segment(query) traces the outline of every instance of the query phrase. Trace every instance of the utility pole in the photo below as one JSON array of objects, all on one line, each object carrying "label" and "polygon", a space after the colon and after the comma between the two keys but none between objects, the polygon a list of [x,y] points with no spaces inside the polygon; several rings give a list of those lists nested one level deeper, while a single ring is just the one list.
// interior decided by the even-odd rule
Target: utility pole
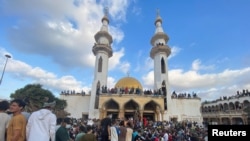
[{"label": "utility pole", "polygon": [[7,63],[9,58],[11,58],[11,56],[7,54],[6,55],[5,54],[6,60],[3,70],[0,81],[0,85],[1,85],[4,74]]}]

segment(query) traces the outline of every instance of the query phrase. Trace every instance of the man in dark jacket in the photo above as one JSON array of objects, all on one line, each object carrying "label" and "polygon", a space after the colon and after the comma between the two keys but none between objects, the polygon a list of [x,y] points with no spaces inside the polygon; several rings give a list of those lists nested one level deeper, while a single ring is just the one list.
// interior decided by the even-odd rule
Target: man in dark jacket
[{"label": "man in dark jacket", "polygon": [[66,127],[68,123],[69,126],[70,121],[69,123],[69,119],[63,119],[61,123],[61,126],[57,129],[56,134],[56,140],[54,141],[72,141],[70,138],[68,129]]},{"label": "man in dark jacket", "polygon": [[109,141],[110,139],[110,134],[111,136],[110,132],[111,122],[112,124],[111,120],[112,118],[112,114],[111,114],[106,117],[107,118],[102,119],[101,124],[101,141]]}]

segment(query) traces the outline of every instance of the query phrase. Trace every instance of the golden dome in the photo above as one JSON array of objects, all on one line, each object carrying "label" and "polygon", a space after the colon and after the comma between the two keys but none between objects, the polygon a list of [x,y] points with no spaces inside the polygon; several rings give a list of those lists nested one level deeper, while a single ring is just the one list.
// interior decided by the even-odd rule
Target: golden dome
[{"label": "golden dome", "polygon": [[127,88],[125,87],[130,88],[140,88],[142,91],[142,86],[139,81],[132,77],[123,77],[125,78],[121,78],[116,84],[115,87],[123,88]]}]

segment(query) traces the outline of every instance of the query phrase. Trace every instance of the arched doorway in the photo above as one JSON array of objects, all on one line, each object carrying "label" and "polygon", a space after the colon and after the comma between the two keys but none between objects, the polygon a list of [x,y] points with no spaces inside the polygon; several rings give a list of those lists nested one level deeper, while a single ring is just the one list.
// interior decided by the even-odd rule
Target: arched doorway
[{"label": "arched doorway", "polygon": [[160,109],[159,105],[155,102],[153,101],[149,101],[151,102],[146,103],[144,107],[143,118],[146,118],[148,120],[156,121],[160,119]]},{"label": "arched doorway", "polygon": [[96,87],[96,91],[95,104],[94,105],[95,109],[98,109],[99,100],[100,90],[100,81],[98,81]]},{"label": "arched doorway", "polygon": [[139,108],[139,105],[133,100],[131,100],[127,102],[124,106],[125,111],[124,116],[126,119],[134,118],[135,112],[138,112]]},{"label": "arched doorway", "polygon": [[108,100],[104,106],[106,110],[107,109],[106,113],[107,111],[106,115],[112,114],[112,118],[115,119],[119,118],[118,117],[119,110],[119,106],[117,102],[112,99],[109,100],[109,102]]}]

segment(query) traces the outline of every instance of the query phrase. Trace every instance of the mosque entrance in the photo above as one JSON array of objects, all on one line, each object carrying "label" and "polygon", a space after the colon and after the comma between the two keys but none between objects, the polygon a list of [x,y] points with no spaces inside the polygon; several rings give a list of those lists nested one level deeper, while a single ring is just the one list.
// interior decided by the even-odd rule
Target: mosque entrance
[{"label": "mosque entrance", "polygon": [[126,119],[130,119],[133,118],[134,114],[134,112],[126,112],[124,115],[124,116]]},{"label": "mosque entrance", "polygon": [[155,113],[159,113],[160,109],[160,106],[154,101],[149,101],[146,105],[145,103],[144,109],[143,118],[146,118],[147,120],[151,120],[155,121],[160,119],[157,119],[157,114]]},{"label": "mosque entrance", "polygon": [[105,107],[107,110],[107,115],[112,114],[112,119],[117,119],[118,117],[119,110],[119,106],[117,102],[112,99],[110,99],[110,100],[106,102]]},{"label": "mosque entrance", "polygon": [[154,113],[143,113],[143,118],[147,119],[149,121],[155,121],[155,117]]},{"label": "mosque entrance", "polygon": [[132,118],[134,120],[138,120],[139,115],[140,117],[139,111],[139,107],[138,103],[137,103],[133,100],[131,100],[127,102],[124,107],[125,111],[124,116],[126,119],[130,119]]},{"label": "mosque entrance", "polygon": [[112,112],[108,111],[107,114],[108,115],[112,114],[112,119],[117,119],[118,117],[118,112]]}]

